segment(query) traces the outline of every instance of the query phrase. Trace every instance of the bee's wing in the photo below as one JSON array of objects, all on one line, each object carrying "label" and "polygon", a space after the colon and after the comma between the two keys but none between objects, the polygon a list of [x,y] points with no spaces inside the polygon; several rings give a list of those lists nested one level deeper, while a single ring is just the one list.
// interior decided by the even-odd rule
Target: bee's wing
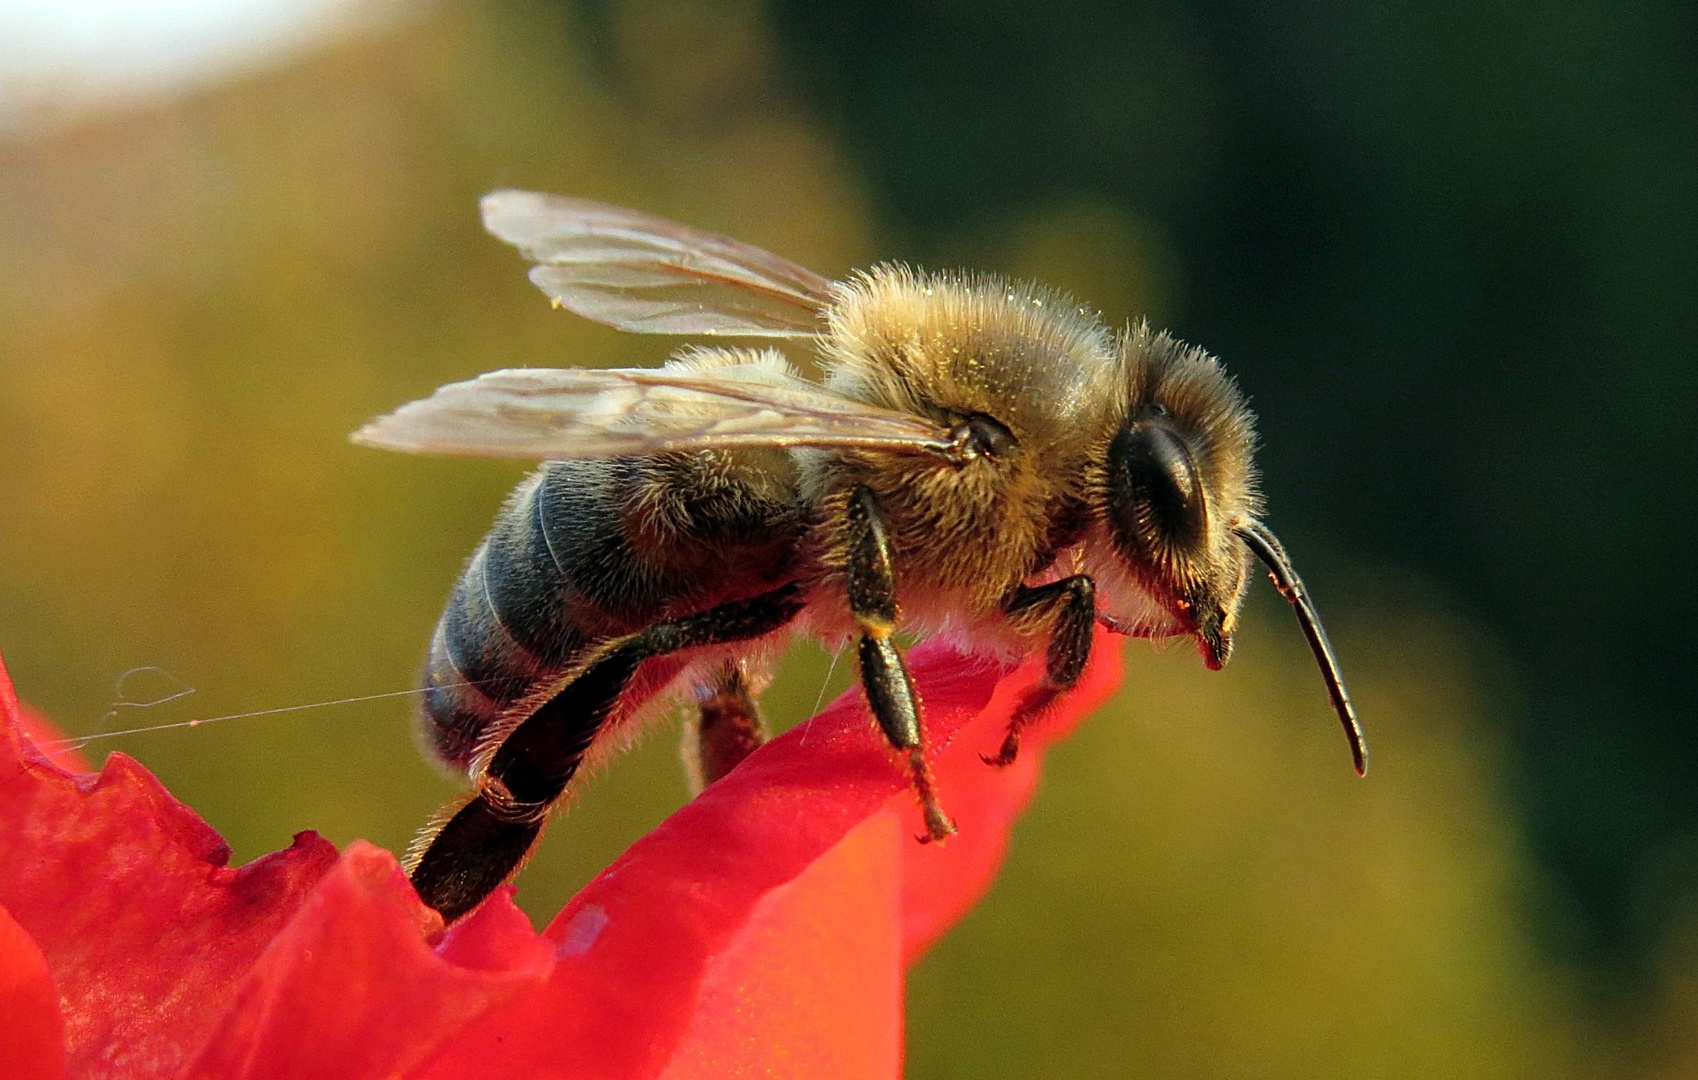
[{"label": "bee's wing", "polygon": [[954,449],[948,429],[925,418],[864,403],[767,365],[743,364],[701,371],[673,366],[660,369],[519,369],[499,371],[445,387],[365,426],[352,437],[357,443],[414,453],[529,459],[603,458],[677,450],[764,446],[857,447],[951,455]]},{"label": "bee's wing", "polygon": [[831,302],[831,281],[805,268],[756,247],[639,212],[589,200],[504,189],[485,196],[481,203],[485,228],[537,263],[529,277],[557,304],[593,320],[633,332],[798,338],[818,336],[824,329],[823,312]]}]

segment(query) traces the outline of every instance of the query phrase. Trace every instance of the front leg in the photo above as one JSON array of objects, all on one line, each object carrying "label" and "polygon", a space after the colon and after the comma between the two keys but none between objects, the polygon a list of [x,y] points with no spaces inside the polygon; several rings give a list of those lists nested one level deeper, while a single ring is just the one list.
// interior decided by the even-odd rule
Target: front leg
[{"label": "front leg", "polygon": [[1094,583],[1088,575],[1076,575],[1041,586],[1017,588],[1004,603],[1004,610],[1017,626],[1039,629],[1047,622],[1050,631],[1044,679],[1028,691],[1013,713],[999,754],[983,758],[987,763],[1001,768],[1012,763],[1018,755],[1021,729],[1063,693],[1073,687],[1081,677],[1089,657],[1095,618]]},{"label": "front leg", "polygon": [[907,752],[911,782],[923,809],[928,840],[940,840],[957,831],[937,801],[932,776],[924,751],[919,702],[902,658],[892,638],[898,620],[891,546],[877,505],[869,489],[859,485],[851,495],[847,510],[848,561],[847,587],[850,610],[861,632],[857,651],[863,688],[869,707],[892,747]]}]

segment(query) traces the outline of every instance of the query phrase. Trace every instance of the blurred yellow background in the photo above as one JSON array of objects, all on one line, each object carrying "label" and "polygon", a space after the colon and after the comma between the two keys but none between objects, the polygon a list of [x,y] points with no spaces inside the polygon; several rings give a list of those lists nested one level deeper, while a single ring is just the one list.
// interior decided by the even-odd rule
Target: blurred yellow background
[{"label": "blurred yellow background", "polygon": [[[0,646],[22,695],[77,734],[410,690],[446,590],[521,469],[497,464],[411,459],[351,447],[346,434],[369,418],[447,382],[503,366],[658,364],[673,342],[624,336],[549,309],[515,253],[481,233],[475,200],[494,186],[532,187],[625,203],[762,244],[829,275],[894,256],[837,130],[803,102],[774,60],[775,28],[760,4],[613,0],[592,29],[572,9],[446,2],[370,25],[302,54],[164,99],[22,125],[0,139]],[[1521,693],[1492,636],[1418,575],[1327,549],[1295,554],[1320,596],[1373,742],[1374,774],[1355,781],[1304,644],[1272,589],[1258,586],[1232,666],[1211,675],[1188,649],[1129,645],[1126,690],[1055,756],[992,896],[918,968],[911,981],[909,1068],[915,1077],[1670,1077],[1698,1075],[1698,910],[1671,921],[1643,983],[1626,999],[1597,991],[1584,970],[1540,946],[1530,912],[1564,918],[1515,818],[1502,719]],[[136,755],[251,859],[310,827],[341,843],[365,836],[397,851],[451,789],[414,751],[404,696],[95,742]],[[1172,317],[1185,295],[1169,237],[1153,218],[1085,190],[977,222],[947,243],[983,269],[1049,280],[1098,304],[1111,319]],[[523,877],[520,900],[537,921],[685,798],[671,732],[662,732],[590,785]],[[830,658],[803,646],[768,702],[780,726],[809,714]],[[611,63],[625,75],[617,91],[597,72]]]}]

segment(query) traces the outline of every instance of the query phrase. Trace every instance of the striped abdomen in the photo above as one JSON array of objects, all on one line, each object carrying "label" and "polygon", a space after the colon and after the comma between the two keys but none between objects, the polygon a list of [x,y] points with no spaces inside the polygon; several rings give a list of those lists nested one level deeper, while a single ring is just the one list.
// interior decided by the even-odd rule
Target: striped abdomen
[{"label": "striped abdomen", "polygon": [[427,747],[436,758],[461,769],[469,765],[486,731],[517,702],[567,670],[586,650],[659,621],[767,590],[793,572],[794,551],[803,526],[793,464],[782,451],[674,454],[653,458],[548,462],[516,490],[461,576],[438,625],[427,660],[420,723]]}]

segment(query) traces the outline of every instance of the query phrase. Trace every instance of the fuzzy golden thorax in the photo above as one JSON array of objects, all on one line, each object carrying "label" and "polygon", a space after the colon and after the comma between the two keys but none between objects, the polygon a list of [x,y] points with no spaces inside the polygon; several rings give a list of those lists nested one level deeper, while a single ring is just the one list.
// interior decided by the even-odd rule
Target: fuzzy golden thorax
[{"label": "fuzzy golden thorax", "polygon": [[1248,579],[1249,552],[1234,529],[1261,512],[1253,460],[1255,439],[1252,414],[1238,389],[1211,355],[1141,325],[1123,336],[1118,364],[1120,387],[1112,439],[1092,480],[1091,503],[1101,514],[1098,536],[1106,539],[1125,582],[1141,590],[1171,619],[1171,630],[1195,635],[1207,665],[1219,668],[1227,659]]},{"label": "fuzzy golden thorax", "polygon": [[[842,518],[833,510],[856,484],[869,487],[882,510],[896,556],[898,586],[906,608],[972,618],[996,611],[1007,594],[1054,556],[1053,523],[1080,502],[1088,464],[1112,408],[1113,340],[1094,314],[1059,294],[986,276],[918,273],[901,266],[881,266],[840,287],[822,350],[831,388],[862,400],[936,419],[950,426],[989,422],[1008,436],[991,451],[960,465],[911,454],[848,452],[831,456],[820,474],[819,491],[826,521]],[[841,565],[839,538],[826,538],[826,565]]]},{"label": "fuzzy golden thorax", "polygon": [[1034,285],[969,273],[927,274],[887,263],[837,286],[837,301],[829,312],[830,330],[822,350],[831,388],[853,397],[952,423],[970,415],[989,415],[1004,424],[1027,453],[1082,452],[1106,406],[1115,353],[1113,338],[1092,312],[1069,297]]}]

